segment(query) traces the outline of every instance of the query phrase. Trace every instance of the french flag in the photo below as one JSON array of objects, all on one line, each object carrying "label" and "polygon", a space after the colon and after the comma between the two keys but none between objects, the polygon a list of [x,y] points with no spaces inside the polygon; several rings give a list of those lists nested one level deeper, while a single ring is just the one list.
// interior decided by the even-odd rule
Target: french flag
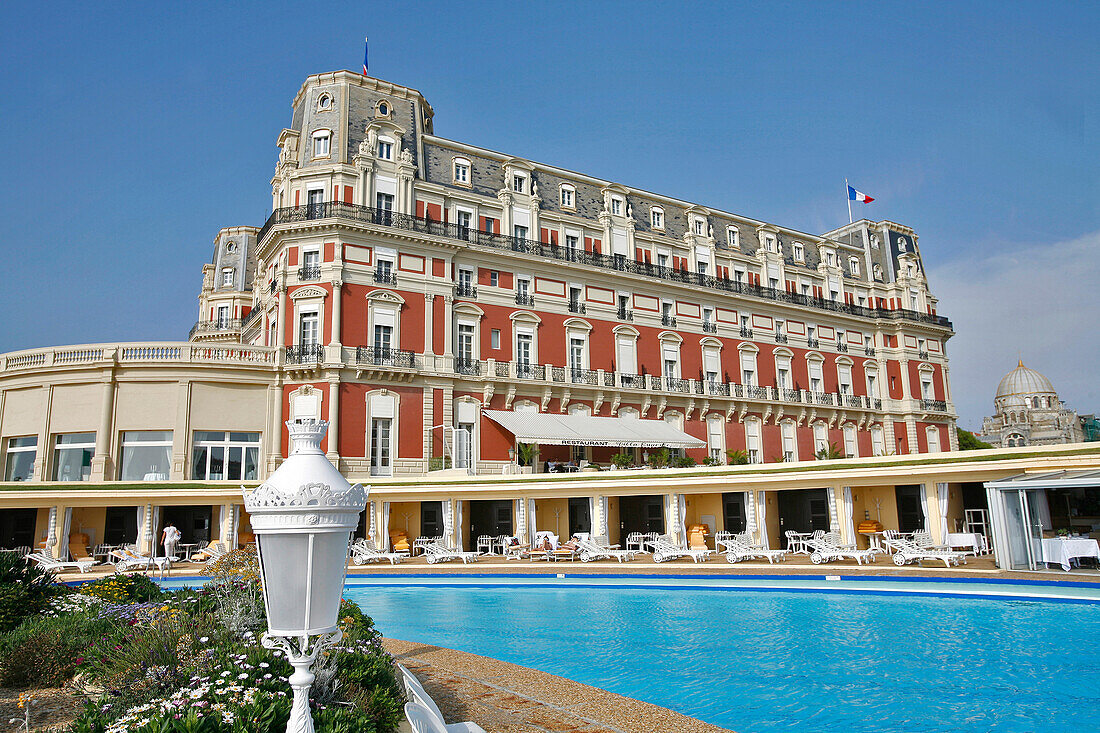
[{"label": "french flag", "polygon": [[864,203],[870,203],[876,199],[858,191],[849,185],[848,186],[848,196],[849,200]]},{"label": "french flag", "polygon": [[367,39],[365,36],[365,41],[364,58],[363,63],[362,72],[364,76],[368,75],[368,52],[369,48]]}]

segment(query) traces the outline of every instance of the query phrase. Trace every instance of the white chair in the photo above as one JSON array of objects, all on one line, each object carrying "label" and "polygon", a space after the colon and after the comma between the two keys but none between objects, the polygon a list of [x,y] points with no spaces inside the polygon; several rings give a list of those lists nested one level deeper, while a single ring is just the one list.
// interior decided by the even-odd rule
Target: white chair
[{"label": "white chair", "polygon": [[87,572],[97,563],[93,560],[84,560],[73,562],[64,562],[51,557],[42,553],[31,553],[24,556],[25,560],[34,562],[39,567],[50,572],[56,573],[74,569],[79,570],[82,574]]},{"label": "white chair", "polygon": [[492,554],[493,546],[493,538],[488,535],[482,535],[477,538],[476,550],[480,553],[489,555]]},{"label": "white chair", "polygon": [[398,665],[409,701],[405,707],[406,718],[416,733],[486,733],[483,728],[472,722],[464,722],[447,724],[438,708],[416,677],[399,663]]},{"label": "white chair", "polygon": [[716,543],[726,548],[724,553],[728,562],[733,563],[747,559],[757,559],[762,558],[767,559],[770,564],[784,559],[789,550],[785,549],[779,549],[775,550],[753,545],[748,532],[743,534],[735,535]]},{"label": "white chair", "polygon": [[353,563],[358,566],[366,565],[366,563],[387,560],[393,565],[400,563],[408,554],[404,553],[383,552],[376,549],[373,542],[367,539],[359,539],[349,547],[349,554]]},{"label": "white chair", "polygon": [[434,543],[423,545],[428,564],[433,564],[455,560],[460,560],[465,564],[472,562],[476,562],[481,553],[477,552],[463,552],[449,549]]}]

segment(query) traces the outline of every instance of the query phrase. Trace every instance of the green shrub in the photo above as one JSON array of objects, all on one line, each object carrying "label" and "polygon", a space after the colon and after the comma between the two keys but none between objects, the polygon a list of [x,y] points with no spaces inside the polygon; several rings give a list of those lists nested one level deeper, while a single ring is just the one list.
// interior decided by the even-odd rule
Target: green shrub
[{"label": "green shrub", "polygon": [[112,622],[90,613],[75,613],[53,618],[29,618],[15,629],[0,637],[0,686],[11,687],[38,686],[56,687],[71,679],[94,644],[112,629]]},{"label": "green shrub", "polygon": [[671,463],[675,467],[683,468],[695,466],[696,462],[694,458],[684,455],[676,456]]},{"label": "green shrub", "polygon": [[14,553],[0,553],[0,633],[13,629],[21,623],[23,619],[41,612],[47,602],[52,596],[66,592],[65,587],[57,584],[52,575]]},{"label": "green shrub", "polygon": [[108,602],[117,603],[147,602],[161,599],[165,594],[155,582],[146,576],[134,574],[130,575],[113,574],[79,586],[79,592],[97,597]]},{"label": "green shrub", "polygon": [[727,450],[727,462],[731,465],[747,465],[749,462],[749,457],[745,450],[736,449],[738,450]]},{"label": "green shrub", "polygon": [[611,463],[619,469],[624,469],[633,464],[633,456],[628,453],[616,453],[611,458]]}]

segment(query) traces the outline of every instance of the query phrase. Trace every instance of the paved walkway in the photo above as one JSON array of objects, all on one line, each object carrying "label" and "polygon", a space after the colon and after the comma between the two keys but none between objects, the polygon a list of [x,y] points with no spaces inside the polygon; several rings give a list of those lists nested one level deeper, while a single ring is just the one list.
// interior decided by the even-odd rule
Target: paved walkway
[{"label": "paved walkway", "polygon": [[666,709],[563,678],[493,659],[434,646],[387,639],[384,644],[396,660],[415,674],[440,708],[447,722],[473,721],[492,733],[690,733],[721,733],[726,730]]}]

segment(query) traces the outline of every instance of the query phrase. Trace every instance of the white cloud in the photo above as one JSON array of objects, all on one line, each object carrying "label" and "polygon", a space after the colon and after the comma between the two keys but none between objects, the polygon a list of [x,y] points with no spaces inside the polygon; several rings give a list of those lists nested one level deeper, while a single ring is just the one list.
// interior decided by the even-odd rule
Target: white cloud
[{"label": "white cloud", "polygon": [[991,252],[989,248],[974,251],[929,271],[930,290],[940,299],[938,311],[952,320],[957,334],[947,343],[952,392],[962,428],[978,429],[982,417],[992,413],[994,392],[1001,377],[1015,367],[1018,359],[1049,377],[1062,400],[1082,414],[1099,411],[1100,333],[1096,296],[1100,278],[1100,231],[1067,242],[1022,246]]}]

